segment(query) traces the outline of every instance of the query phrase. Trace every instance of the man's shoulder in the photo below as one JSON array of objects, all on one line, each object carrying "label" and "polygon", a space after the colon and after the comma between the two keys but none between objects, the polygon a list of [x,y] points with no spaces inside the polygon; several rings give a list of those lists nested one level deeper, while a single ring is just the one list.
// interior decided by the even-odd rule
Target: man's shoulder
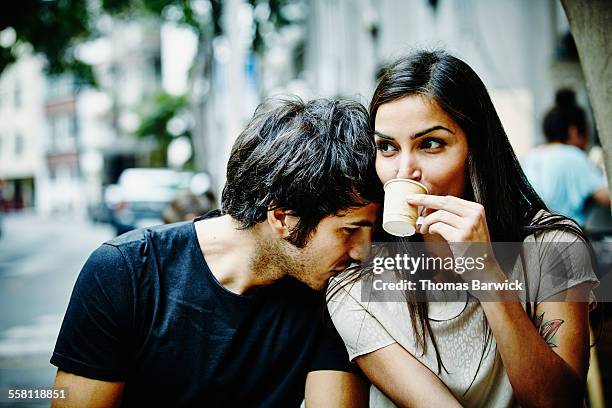
[{"label": "man's shoulder", "polygon": [[153,236],[157,235],[163,238],[168,238],[180,235],[185,235],[185,234],[193,222],[186,221],[170,224],[165,224],[144,228],[136,229],[125,233],[109,240],[104,243],[118,247],[123,246],[127,246],[140,243]]},{"label": "man's shoulder", "polygon": [[[162,261],[167,258],[174,258],[180,253],[185,254],[190,251],[192,251],[198,246],[194,244],[195,237],[192,222],[181,222],[172,224],[162,225],[133,230],[109,240],[102,244],[98,251],[109,252],[115,253],[117,257],[121,256],[128,265],[132,268],[140,269],[144,264],[150,264],[147,261],[153,257],[158,261]],[[114,250],[108,249],[112,247]]]},{"label": "man's shoulder", "polygon": [[138,247],[150,241],[172,241],[178,239],[189,239],[191,231],[193,228],[192,222],[187,221],[170,224],[160,225],[132,230],[109,240],[104,243],[119,248],[122,250],[132,247]]},{"label": "man's shoulder", "polygon": [[567,168],[568,164],[585,163],[589,161],[587,155],[584,151],[577,147],[572,145],[564,144],[559,146],[558,146],[556,158],[560,161],[560,165]]}]

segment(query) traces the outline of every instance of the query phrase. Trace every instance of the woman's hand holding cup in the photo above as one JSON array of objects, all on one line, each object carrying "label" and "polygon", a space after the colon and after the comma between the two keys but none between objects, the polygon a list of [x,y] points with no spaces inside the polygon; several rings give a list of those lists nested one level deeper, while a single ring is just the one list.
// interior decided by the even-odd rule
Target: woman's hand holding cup
[{"label": "woman's hand holding cup", "polygon": [[481,270],[476,269],[466,270],[462,276],[462,280],[469,281],[475,279],[488,282],[503,282],[506,278],[495,258],[494,252],[491,245],[484,207],[480,204],[452,196],[440,196],[425,194],[409,194],[405,201],[414,206],[420,206],[424,207],[422,222],[418,230],[422,235],[433,234],[438,234],[447,242],[454,257],[471,258],[475,259],[480,257],[485,260],[485,268]]}]

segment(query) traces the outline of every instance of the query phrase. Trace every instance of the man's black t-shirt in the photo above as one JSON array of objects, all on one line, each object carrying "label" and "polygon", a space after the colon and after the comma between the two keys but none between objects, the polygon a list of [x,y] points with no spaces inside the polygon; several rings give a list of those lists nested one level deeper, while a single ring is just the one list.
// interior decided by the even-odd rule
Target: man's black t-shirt
[{"label": "man's black t-shirt", "polygon": [[324,316],[324,296],[290,277],[240,296],[227,290],[211,274],[199,246],[193,221],[130,232],[106,243],[93,252],[81,271],[74,288],[51,361],[62,370],[86,377],[106,381],[126,381],[122,406],[239,406],[282,407],[299,406],[303,398],[306,373],[317,370],[352,371],[342,340]]}]

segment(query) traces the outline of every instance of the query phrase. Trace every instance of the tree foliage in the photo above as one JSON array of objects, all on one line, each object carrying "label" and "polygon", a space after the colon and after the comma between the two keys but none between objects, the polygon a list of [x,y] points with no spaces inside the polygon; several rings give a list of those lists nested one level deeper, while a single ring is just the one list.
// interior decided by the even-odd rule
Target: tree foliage
[{"label": "tree foliage", "polygon": [[23,46],[31,46],[35,53],[43,54],[47,61],[47,69],[50,74],[72,73],[79,79],[91,84],[95,84],[95,79],[91,67],[76,59],[72,50],[73,44],[91,37],[94,32],[86,0],[56,0],[52,1],[34,0],[21,0],[18,5],[4,7],[0,16],[0,31],[13,28],[15,35],[15,42],[5,47],[0,46],[0,74],[12,63],[16,61]]},{"label": "tree foliage", "polygon": [[171,135],[167,129],[167,123],[189,105],[186,96],[173,96],[163,92],[155,95],[150,106],[142,116],[139,128],[135,131],[136,136],[141,138],[153,135],[160,138],[169,141],[175,136],[181,135]]},{"label": "tree foliage", "polygon": [[[0,16],[0,30],[14,30],[16,40],[7,46],[0,46],[0,74],[12,63],[17,60],[24,46],[32,48],[35,53],[43,55],[46,59],[48,73],[53,74],[69,73],[74,75],[77,80],[95,86],[96,81],[91,67],[75,57],[76,44],[101,35],[96,25],[102,15],[128,18],[134,16],[151,15],[163,21],[169,18],[174,22],[191,26],[202,40],[209,40],[222,33],[221,20],[222,5],[220,0],[202,0],[198,2],[186,0],[102,0],[94,7],[96,2],[89,0],[21,0],[18,7],[5,7]],[[169,16],[165,13],[169,6],[180,12]],[[202,16],[202,8],[210,11]],[[178,13],[179,19],[174,18]]]},{"label": "tree foliage", "polygon": [[153,96],[152,100],[147,103],[143,106],[143,111],[140,117],[141,122],[134,135],[140,139],[151,138],[155,141],[156,145],[152,153],[152,164],[156,166],[167,166],[167,148],[175,137],[184,136],[191,138],[190,126],[187,124],[180,134],[172,134],[168,129],[169,122],[174,118],[185,113],[188,107],[188,99],[184,96],[174,96],[164,92],[160,92]]},{"label": "tree foliage", "polygon": [[[162,21],[168,21],[189,26],[197,33],[200,42],[209,41],[223,33],[222,15],[223,7],[223,0],[32,0],[21,0],[18,7],[5,7],[0,15],[0,31],[12,28],[16,34],[14,43],[5,47],[0,46],[0,75],[7,66],[16,61],[24,45],[31,46],[34,52],[43,55],[47,62],[47,71],[51,74],[71,73],[80,81],[90,84],[96,83],[92,68],[75,57],[74,49],[78,43],[101,35],[96,25],[102,15],[107,15],[126,18],[145,15],[157,17]],[[306,0],[247,0],[254,8],[263,6],[267,11],[265,19],[255,18],[251,48],[260,55],[265,51],[266,45],[264,31],[271,29],[278,30],[294,22],[283,12],[288,6],[294,4],[304,4]],[[175,13],[167,13],[171,8]]]}]

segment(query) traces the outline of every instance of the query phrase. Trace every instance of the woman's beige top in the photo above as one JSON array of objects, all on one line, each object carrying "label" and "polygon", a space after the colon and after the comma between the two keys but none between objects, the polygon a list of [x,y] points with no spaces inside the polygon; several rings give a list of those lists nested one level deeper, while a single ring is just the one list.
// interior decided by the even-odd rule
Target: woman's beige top
[{"label": "woman's beige top", "polygon": [[[429,303],[429,316],[432,330],[436,340],[442,361],[448,371],[437,372],[437,362],[434,348],[429,344],[425,351],[417,348],[406,302],[399,299],[393,302],[376,302],[363,300],[362,285],[371,285],[371,276],[342,287],[327,304],[333,321],[344,341],[351,360],[358,356],[372,352],[394,343],[398,343],[432,371],[442,380],[464,407],[506,407],[519,406],[513,396],[513,391],[496,346],[495,338],[491,335],[491,341],[478,368],[484,345],[483,311],[479,302],[466,295],[461,302]],[[531,296],[541,302],[552,296],[580,283],[587,282],[598,283],[592,268],[586,251],[568,251],[559,255],[554,243],[579,241],[578,237],[567,232],[554,231],[541,234],[536,238],[529,236],[525,241],[531,249],[525,261]],[[567,280],[547,276],[545,266],[552,254],[556,261],[560,256],[571,265],[571,273]],[[372,384],[370,391],[370,407],[392,407],[396,406]],[[522,262],[517,262],[510,277],[524,282]]]}]

